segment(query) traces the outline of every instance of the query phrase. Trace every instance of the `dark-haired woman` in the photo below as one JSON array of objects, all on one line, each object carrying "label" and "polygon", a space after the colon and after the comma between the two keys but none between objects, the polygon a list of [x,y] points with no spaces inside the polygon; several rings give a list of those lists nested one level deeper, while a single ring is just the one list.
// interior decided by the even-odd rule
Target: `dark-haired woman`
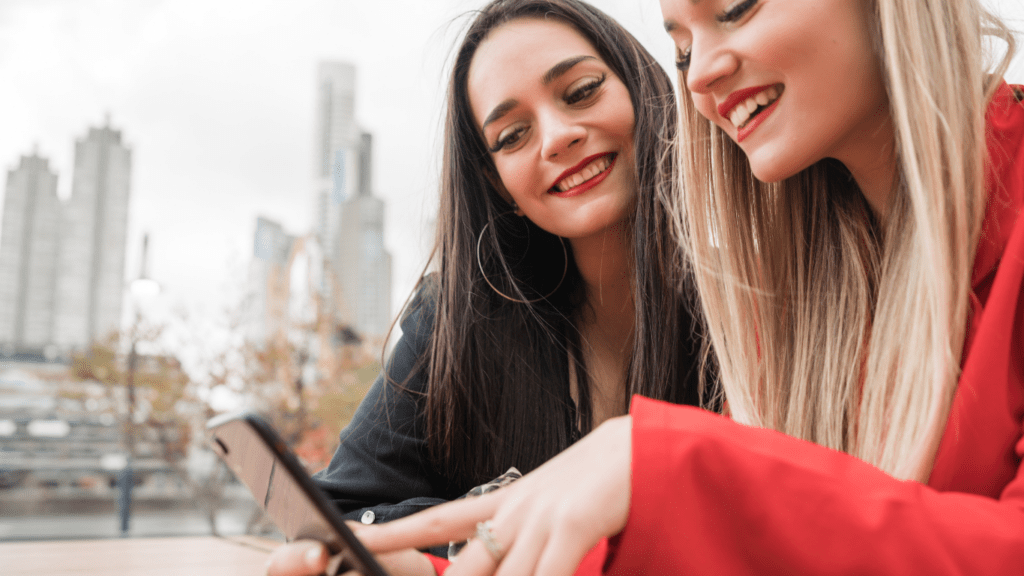
[{"label": "dark-haired woman", "polygon": [[[435,274],[424,279],[402,322],[403,335],[383,377],[361,406],[330,466],[317,477],[345,513],[368,524],[387,521],[460,496],[514,467],[526,474],[604,421],[626,412],[631,393],[679,403],[700,404],[700,344],[683,280],[684,271],[663,202],[663,188],[673,186],[672,144],[676,121],[672,86],[667,75],[642,46],[610,17],[577,0],[496,0],[480,10],[457,52],[449,90]],[[274,556],[272,573],[302,574],[303,553],[321,554],[321,547],[286,546]],[[326,559],[313,556],[310,573],[318,573]]]}]

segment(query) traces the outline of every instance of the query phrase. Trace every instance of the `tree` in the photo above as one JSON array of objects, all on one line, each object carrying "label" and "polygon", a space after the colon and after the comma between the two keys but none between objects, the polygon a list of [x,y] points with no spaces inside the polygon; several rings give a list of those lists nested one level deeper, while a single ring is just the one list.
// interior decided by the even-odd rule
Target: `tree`
[{"label": "tree", "polygon": [[[320,352],[318,370],[304,370],[310,354],[292,340],[280,339],[263,347],[247,344],[243,355],[246,359],[245,391],[297,454],[311,473],[326,466],[337,446],[339,432],[349,421],[379,372],[381,364],[371,345],[359,344],[337,349],[327,358]],[[315,373],[314,378],[309,378],[310,371]]]},{"label": "tree", "polygon": [[[196,386],[176,356],[162,351],[152,344],[159,341],[164,329],[158,326],[136,326],[134,331],[127,334],[113,334],[101,341],[94,342],[87,350],[72,354],[69,372],[71,382],[89,382],[102,385],[104,393],[111,406],[120,406],[119,414],[132,414],[123,423],[125,437],[131,439],[126,446],[132,457],[141,456],[156,458],[163,462],[189,493],[188,501],[193,503],[208,519],[212,533],[217,534],[215,519],[216,512],[221,506],[225,479],[221,464],[215,463],[206,476],[195,478],[188,467],[188,457],[194,434],[213,413],[198,398]],[[136,343],[146,343],[148,354],[138,355],[134,370],[129,372],[130,340],[134,338]],[[62,396],[74,398],[83,394],[81,387],[72,385],[61,390]]]}]

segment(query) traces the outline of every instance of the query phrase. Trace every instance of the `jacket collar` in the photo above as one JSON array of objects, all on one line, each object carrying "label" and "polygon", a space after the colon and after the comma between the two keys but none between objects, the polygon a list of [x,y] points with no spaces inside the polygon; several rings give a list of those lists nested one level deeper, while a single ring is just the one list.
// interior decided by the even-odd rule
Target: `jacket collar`
[{"label": "jacket collar", "polygon": [[986,115],[986,140],[988,156],[986,175],[987,203],[972,274],[972,287],[976,287],[994,271],[1006,247],[1011,233],[1024,204],[1024,156],[1021,149],[1024,143],[1024,87],[1007,85],[1004,81],[990,101]]}]

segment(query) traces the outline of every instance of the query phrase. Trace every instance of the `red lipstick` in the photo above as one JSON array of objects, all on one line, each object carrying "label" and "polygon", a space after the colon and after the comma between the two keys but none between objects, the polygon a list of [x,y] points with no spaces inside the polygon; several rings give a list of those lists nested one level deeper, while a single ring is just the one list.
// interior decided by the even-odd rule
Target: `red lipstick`
[{"label": "red lipstick", "polygon": [[[549,188],[549,193],[559,197],[566,198],[575,196],[584,193],[604,180],[613,169],[617,158],[617,154],[606,152],[592,155],[584,159],[576,165],[562,173],[553,183]],[[558,183],[562,181],[566,178],[580,171],[596,159],[611,155],[609,166],[603,171],[592,178],[582,183],[577,186],[564,191],[558,191],[556,187]]]},{"label": "red lipstick", "polygon": [[718,113],[724,118],[728,119],[729,115],[738,104],[757,94],[770,88],[776,84],[771,84],[762,86],[747,88],[734,92],[727,97],[725,101],[718,106]]}]

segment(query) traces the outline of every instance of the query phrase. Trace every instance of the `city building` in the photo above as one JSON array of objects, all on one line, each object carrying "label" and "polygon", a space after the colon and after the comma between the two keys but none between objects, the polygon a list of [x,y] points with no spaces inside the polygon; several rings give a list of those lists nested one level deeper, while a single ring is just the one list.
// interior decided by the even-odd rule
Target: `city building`
[{"label": "city building", "polygon": [[261,216],[257,218],[254,237],[253,258],[250,265],[247,311],[249,318],[246,329],[248,341],[263,345],[276,338],[284,338],[289,325],[289,303],[291,290],[290,281],[292,251],[297,239],[286,233],[278,222]]},{"label": "city building", "polygon": [[372,136],[360,129],[355,120],[355,67],[345,62],[322,62],[319,67],[316,113],[315,142],[316,221],[314,234],[324,253],[321,293],[338,325],[353,327],[357,333],[374,338],[383,336],[390,325],[391,257],[384,247],[384,203],[372,194]]},{"label": "city building", "polygon": [[48,160],[35,153],[21,158],[18,167],[8,172],[3,210],[2,236],[0,240],[0,352],[4,356],[22,355],[41,356],[54,341],[54,301],[56,289],[61,206],[57,194],[57,176],[50,167]]},{"label": "city building", "polygon": [[86,137],[76,142],[71,196],[62,212],[55,315],[55,342],[61,350],[82,349],[95,340],[102,340],[119,330],[122,306],[130,182],[131,151],[122,141],[121,132],[110,127],[90,128]]},{"label": "city building", "polygon": [[130,182],[131,152],[122,142],[121,132],[106,127],[90,129],[87,135],[76,143],[71,197],[65,202],[60,201],[56,193],[57,177],[46,159],[36,154],[22,158],[18,167],[8,172],[0,242],[0,356],[50,361],[88,347],[93,341],[105,339],[120,329]]},{"label": "city building", "polygon": [[384,248],[383,242],[384,224],[384,202],[372,195],[371,161],[372,139],[369,134],[363,134],[361,139],[359,184],[355,195],[348,198],[341,204],[341,216],[336,251],[337,257],[335,269],[343,300],[347,303],[350,322],[359,332],[373,336],[385,335],[390,325],[391,256]]},{"label": "city building", "polygon": [[[355,90],[355,66],[344,62],[321,62],[318,68],[314,153],[315,153],[315,176],[316,196],[314,220],[314,231],[320,244],[326,247],[333,246],[330,240],[336,237],[340,216],[339,208],[356,184],[358,166],[356,161],[360,135],[354,114]],[[335,261],[337,256],[329,247],[325,255],[328,261]]]}]

